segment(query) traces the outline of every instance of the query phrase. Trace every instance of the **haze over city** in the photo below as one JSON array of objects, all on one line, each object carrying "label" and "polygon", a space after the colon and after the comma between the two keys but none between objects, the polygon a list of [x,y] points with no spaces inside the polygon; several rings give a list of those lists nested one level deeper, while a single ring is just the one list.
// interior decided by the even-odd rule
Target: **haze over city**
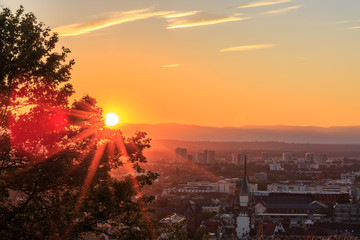
[{"label": "haze over city", "polygon": [[332,126],[358,126],[360,117],[358,92],[360,75],[358,65],[360,50],[360,18],[358,12],[360,2],[356,0],[312,0],[226,1],[210,0],[188,1],[179,0],[171,1],[95,1],[83,0],[79,1],[1,0],[0,4],[14,10],[21,5],[36,15],[38,19],[60,34],[60,44],[72,49],[70,57],[76,60],[72,75],[72,82],[76,90],[75,99],[87,94],[96,98],[106,112],[113,111],[119,115],[122,122],[131,123],[174,123],[221,127],[226,126],[238,127],[245,125],[282,125],[327,127]]}]

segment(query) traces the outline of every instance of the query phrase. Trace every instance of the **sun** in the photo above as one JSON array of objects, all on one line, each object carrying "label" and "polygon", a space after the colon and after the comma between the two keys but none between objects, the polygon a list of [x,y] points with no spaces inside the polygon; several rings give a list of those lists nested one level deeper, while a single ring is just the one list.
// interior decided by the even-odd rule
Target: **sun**
[{"label": "sun", "polygon": [[112,127],[113,126],[117,125],[119,122],[119,117],[114,113],[108,113],[105,117],[105,122],[106,126]]}]

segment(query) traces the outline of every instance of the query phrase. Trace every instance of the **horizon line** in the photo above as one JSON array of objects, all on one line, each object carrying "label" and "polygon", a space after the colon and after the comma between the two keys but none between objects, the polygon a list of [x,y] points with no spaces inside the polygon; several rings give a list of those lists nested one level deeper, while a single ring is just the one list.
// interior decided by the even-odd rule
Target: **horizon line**
[{"label": "horizon line", "polygon": [[259,124],[246,124],[238,126],[221,126],[207,125],[203,125],[188,123],[167,122],[148,123],[130,122],[124,122],[120,124],[123,125],[129,124],[140,125],[179,125],[192,126],[201,127],[222,128],[261,128],[282,127],[292,127],[313,128],[327,128],[325,129],[332,128],[343,128],[360,127],[360,125],[331,125],[327,126],[313,125],[296,125],[276,124],[272,124],[274,125],[268,124],[261,125]]}]

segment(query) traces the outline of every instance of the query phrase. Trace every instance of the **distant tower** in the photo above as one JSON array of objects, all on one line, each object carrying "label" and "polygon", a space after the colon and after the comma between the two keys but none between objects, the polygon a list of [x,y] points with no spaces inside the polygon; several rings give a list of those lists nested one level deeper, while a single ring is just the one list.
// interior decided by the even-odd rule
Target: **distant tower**
[{"label": "distant tower", "polygon": [[195,158],[194,162],[198,164],[202,164],[204,161],[204,154],[200,152],[196,152],[195,154]]},{"label": "distant tower", "polygon": [[251,219],[249,208],[249,197],[250,193],[248,184],[246,166],[247,158],[245,155],[244,164],[244,174],[243,179],[238,181],[236,188],[234,203],[233,205],[235,214],[236,224],[236,236],[239,238],[246,236],[250,233]]},{"label": "distant tower", "polygon": [[246,166],[247,160],[247,156],[245,157],[244,168],[244,177],[243,177],[241,189],[240,194],[240,207],[245,207],[247,208],[249,201],[249,192],[250,194],[249,187],[247,177]]},{"label": "distant tower", "polygon": [[178,147],[178,149],[177,147],[175,151],[176,153],[176,162],[177,164],[183,162],[187,159],[187,150],[186,148],[182,148]]},{"label": "distant tower", "polygon": [[207,150],[206,149],[203,153],[204,163],[207,164],[211,164],[215,163],[215,151]]},{"label": "distant tower", "polygon": [[235,152],[237,153],[232,153],[232,163],[236,165],[240,166],[240,165],[244,160],[245,162],[246,155],[244,153],[240,152]]}]

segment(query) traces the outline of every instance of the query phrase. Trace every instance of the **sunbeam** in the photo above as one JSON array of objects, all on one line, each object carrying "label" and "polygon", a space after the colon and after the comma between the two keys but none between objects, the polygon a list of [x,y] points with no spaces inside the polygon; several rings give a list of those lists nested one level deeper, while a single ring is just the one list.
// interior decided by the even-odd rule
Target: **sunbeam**
[{"label": "sunbeam", "polygon": [[101,144],[97,146],[97,148],[95,154],[93,158],[87,174],[82,188],[81,189],[79,196],[74,209],[74,217],[76,218],[78,215],[79,211],[86,196],[96,172],[103,153],[105,149],[106,145],[107,144]]}]

